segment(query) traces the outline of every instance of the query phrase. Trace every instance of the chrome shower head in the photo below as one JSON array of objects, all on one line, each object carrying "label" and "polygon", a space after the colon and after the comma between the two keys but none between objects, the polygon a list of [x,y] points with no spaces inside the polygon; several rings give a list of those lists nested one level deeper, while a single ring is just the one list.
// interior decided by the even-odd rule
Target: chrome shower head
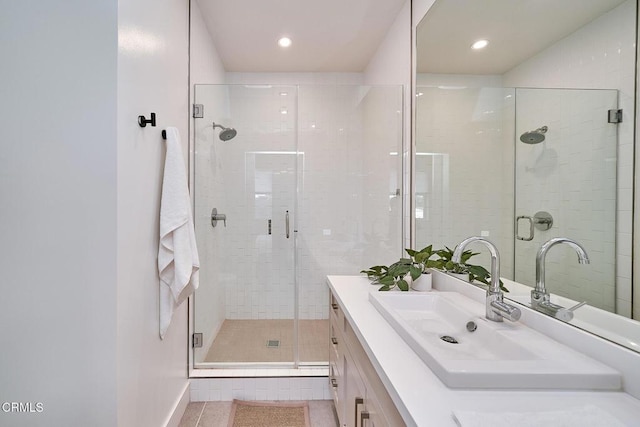
[{"label": "chrome shower head", "polygon": [[219,135],[220,140],[225,141],[227,141],[233,138],[237,135],[237,131],[233,128],[227,128],[221,125],[214,122],[213,125],[214,130],[217,127],[221,128],[221,131]]},{"label": "chrome shower head", "polygon": [[548,130],[548,126],[543,126],[535,130],[523,133],[520,137],[520,139],[523,143],[530,144],[537,144],[545,140],[545,134]]}]

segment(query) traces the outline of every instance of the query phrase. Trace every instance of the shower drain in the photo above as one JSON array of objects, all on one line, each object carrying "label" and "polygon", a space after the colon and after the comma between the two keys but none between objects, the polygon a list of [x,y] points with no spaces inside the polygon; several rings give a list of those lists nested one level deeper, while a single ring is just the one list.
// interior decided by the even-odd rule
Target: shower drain
[{"label": "shower drain", "polygon": [[280,344],[280,340],[268,340],[267,343],[267,348],[279,348]]}]

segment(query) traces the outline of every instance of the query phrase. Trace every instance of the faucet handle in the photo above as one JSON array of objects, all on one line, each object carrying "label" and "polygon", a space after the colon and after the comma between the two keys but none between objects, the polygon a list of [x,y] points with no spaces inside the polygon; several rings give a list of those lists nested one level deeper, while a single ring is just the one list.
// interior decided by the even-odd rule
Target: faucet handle
[{"label": "faucet handle", "polygon": [[586,301],[575,305],[569,308],[565,308],[559,305],[546,301],[538,304],[537,309],[540,311],[553,316],[554,317],[565,322],[569,322],[572,320],[574,315],[573,312],[584,305]]},{"label": "faucet handle", "polygon": [[576,310],[581,307],[587,303],[586,301],[583,301],[567,309],[568,310],[572,312]]},{"label": "faucet handle", "polygon": [[220,214],[218,213],[216,208],[213,208],[211,214],[211,223],[212,227],[216,227],[218,221],[223,221],[224,225],[225,228],[226,226],[226,214]]},{"label": "faucet handle", "polygon": [[572,320],[574,316],[573,312],[587,303],[584,301],[582,302],[577,304],[569,308],[562,308],[558,310],[555,314],[555,317],[563,321],[568,322]]},{"label": "faucet handle", "polygon": [[514,306],[503,301],[495,300],[491,301],[490,305],[495,313],[511,321],[517,321],[521,318],[521,313],[520,309]]}]

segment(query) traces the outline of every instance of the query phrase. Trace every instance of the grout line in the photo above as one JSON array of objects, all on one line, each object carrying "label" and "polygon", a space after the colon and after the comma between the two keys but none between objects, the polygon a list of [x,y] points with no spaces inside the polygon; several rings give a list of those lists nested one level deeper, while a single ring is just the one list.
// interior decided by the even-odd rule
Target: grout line
[{"label": "grout line", "polygon": [[194,427],[198,427],[199,425],[199,423],[203,413],[206,406],[207,402],[205,401],[197,420],[194,426]]}]

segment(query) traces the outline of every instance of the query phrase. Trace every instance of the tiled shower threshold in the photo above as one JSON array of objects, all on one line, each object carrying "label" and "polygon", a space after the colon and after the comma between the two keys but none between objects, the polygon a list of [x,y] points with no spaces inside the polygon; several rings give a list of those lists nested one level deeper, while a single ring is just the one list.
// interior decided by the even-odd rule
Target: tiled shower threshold
[{"label": "tiled shower threshold", "polygon": [[287,368],[215,368],[196,368],[191,371],[190,378],[264,378],[287,377],[328,377],[329,373],[329,366],[315,366],[313,367]]}]

